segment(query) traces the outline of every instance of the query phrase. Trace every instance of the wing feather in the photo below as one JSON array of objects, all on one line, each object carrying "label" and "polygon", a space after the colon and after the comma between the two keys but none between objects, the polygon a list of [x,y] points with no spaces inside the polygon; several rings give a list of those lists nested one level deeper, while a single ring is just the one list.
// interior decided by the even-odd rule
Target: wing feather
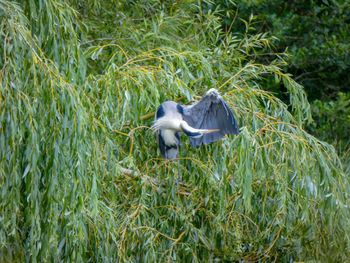
[{"label": "wing feather", "polygon": [[199,138],[189,138],[191,145],[195,147],[199,147],[202,142],[205,146],[206,145],[212,142],[220,139],[227,134],[238,134],[238,127],[234,116],[228,105],[216,91],[212,89],[207,92],[197,103],[187,106],[183,106],[183,119],[191,126],[198,129],[217,129],[221,130],[216,132],[205,134]]}]

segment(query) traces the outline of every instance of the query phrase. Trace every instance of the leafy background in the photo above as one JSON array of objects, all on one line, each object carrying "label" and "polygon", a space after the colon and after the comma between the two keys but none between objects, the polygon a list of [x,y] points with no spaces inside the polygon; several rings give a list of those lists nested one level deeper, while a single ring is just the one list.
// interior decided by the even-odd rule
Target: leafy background
[{"label": "leafy background", "polygon": [[[0,259],[4,262],[162,262],[166,261],[193,262],[214,261],[243,262],[344,261],[349,258],[349,159],[346,129],[342,130],[349,116],[347,88],[340,88],[343,92],[333,96],[322,86],[319,97],[308,100],[309,88],[301,76],[310,69],[295,70],[298,59],[306,67],[308,58],[284,50],[300,50],[296,43],[282,42],[290,36],[291,27],[285,26],[285,31],[269,30],[260,17],[252,15],[255,7],[264,7],[260,14],[277,23],[270,8],[265,8],[264,1],[243,1],[239,4],[231,1],[75,1],[8,1],[0,0],[1,27],[0,164]],[[240,127],[240,134],[196,150],[190,147],[183,137],[180,162],[172,163],[161,159],[150,127],[156,107],[165,100],[175,100],[182,103],[194,101],[207,90],[214,87],[218,89],[233,110]],[[332,2],[335,11],[347,13],[344,4]],[[181,172],[184,185],[177,182],[178,168]],[[330,79],[338,79],[334,70]],[[346,48],[334,40],[337,47]],[[349,61],[339,60],[341,66]]]}]

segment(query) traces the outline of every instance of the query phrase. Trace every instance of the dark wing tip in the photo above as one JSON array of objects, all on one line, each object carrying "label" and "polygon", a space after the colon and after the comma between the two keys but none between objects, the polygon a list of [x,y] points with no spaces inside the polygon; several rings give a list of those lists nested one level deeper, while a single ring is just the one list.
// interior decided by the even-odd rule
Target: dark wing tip
[{"label": "dark wing tip", "polygon": [[236,120],[233,113],[228,105],[225,100],[220,97],[220,102],[224,109],[226,114],[226,118],[225,127],[227,131],[227,133],[236,135],[240,132],[239,131]]}]

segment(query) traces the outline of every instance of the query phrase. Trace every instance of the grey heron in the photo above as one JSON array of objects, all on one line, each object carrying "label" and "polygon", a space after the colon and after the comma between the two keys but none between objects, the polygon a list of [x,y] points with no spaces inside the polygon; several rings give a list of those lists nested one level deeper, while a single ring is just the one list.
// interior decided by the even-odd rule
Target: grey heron
[{"label": "grey heron", "polygon": [[173,101],[167,101],[161,104],[158,108],[155,115],[155,121],[152,127],[157,136],[157,142],[163,158],[172,160],[173,159],[179,158],[180,142],[181,132],[189,137],[190,144],[197,148],[202,144],[206,145],[218,140],[227,134],[238,134],[238,127],[234,116],[228,105],[218,93],[216,89],[211,89],[197,102],[190,105],[181,105]]}]

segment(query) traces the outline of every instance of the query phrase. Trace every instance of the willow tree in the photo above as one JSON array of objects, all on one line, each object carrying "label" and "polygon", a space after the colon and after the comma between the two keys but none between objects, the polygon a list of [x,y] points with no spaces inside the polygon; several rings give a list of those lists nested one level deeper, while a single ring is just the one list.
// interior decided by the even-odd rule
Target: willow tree
[{"label": "willow tree", "polygon": [[[304,131],[302,125],[311,120],[308,102],[302,87],[280,69],[285,65],[282,54],[273,54],[270,47],[271,37],[263,34],[251,34],[252,21],[247,21],[244,35],[221,31],[220,17],[204,10],[198,1],[156,2],[140,1],[139,5],[121,1],[114,2],[85,1],[78,4],[61,1],[24,1],[17,3],[0,0],[1,25],[0,164],[1,197],[0,202],[0,261],[62,262],[88,262],[239,261],[283,261],[318,260],[343,261],[349,257],[349,182],[333,148]],[[179,164],[184,184],[176,184],[177,164],[162,160],[150,129],[152,112],[164,100],[175,100],[185,103],[195,100],[209,88],[217,88],[235,113],[240,127],[240,134],[194,151],[184,139]],[[290,104],[286,105],[264,87],[266,77],[287,88]],[[258,63],[257,57],[268,54],[270,64]]]}]

